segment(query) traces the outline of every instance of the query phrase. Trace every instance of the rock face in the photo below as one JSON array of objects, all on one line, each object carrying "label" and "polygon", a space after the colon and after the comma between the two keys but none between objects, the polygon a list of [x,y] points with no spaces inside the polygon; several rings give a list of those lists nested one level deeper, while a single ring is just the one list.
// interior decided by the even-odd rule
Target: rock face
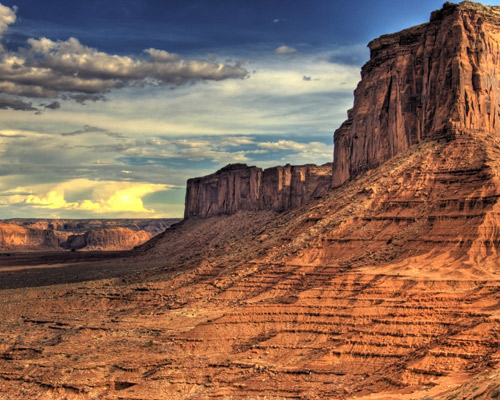
[{"label": "rock face", "polygon": [[445,138],[449,140],[468,131],[500,132],[500,84],[497,72],[500,68],[500,27],[498,23],[500,7],[486,7],[477,3],[463,2],[459,4],[445,3],[442,9],[432,13],[430,22],[394,34],[382,36],[368,44],[372,55],[362,69],[362,79],[355,91],[354,107],[348,112],[348,119],[334,134],[334,145],[333,187],[337,187],[361,172],[374,168],[423,139]]},{"label": "rock face", "polygon": [[299,166],[279,166],[263,170],[257,167],[250,167],[244,164],[230,164],[213,174],[199,178],[189,179],[187,183],[185,218],[202,217],[208,217],[220,215],[231,215],[238,211],[272,210],[280,212],[301,206],[313,198],[326,193],[331,183],[331,163],[319,166],[311,164]]},{"label": "rock face", "polygon": [[81,249],[90,250],[128,250],[146,242],[154,236],[154,235],[143,230],[135,231],[129,228],[117,227],[112,228],[107,228],[91,230],[79,235],[72,235],[68,237],[67,241],[61,246],[68,249],[73,249],[77,250]]},{"label": "rock face", "polygon": [[4,223],[0,223],[0,247],[6,250],[10,250],[18,248],[28,249],[45,248],[49,249],[58,247],[60,241],[53,231],[47,230],[34,229],[14,224]]},{"label": "rock face", "polygon": [[0,250],[16,251],[33,250],[82,250],[128,250],[143,243],[163,231],[180,219],[104,219],[96,220],[46,219],[11,219],[0,223]]}]

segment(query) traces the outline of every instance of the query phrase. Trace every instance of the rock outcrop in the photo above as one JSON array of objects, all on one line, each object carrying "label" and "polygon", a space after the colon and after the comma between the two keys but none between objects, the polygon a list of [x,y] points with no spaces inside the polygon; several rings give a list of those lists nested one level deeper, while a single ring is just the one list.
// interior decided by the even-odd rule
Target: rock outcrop
[{"label": "rock outcrop", "polygon": [[368,44],[372,55],[362,69],[362,79],[355,91],[354,107],[348,112],[348,119],[334,134],[334,146],[333,186],[337,187],[362,172],[374,168],[418,142],[427,138],[439,138],[450,139],[467,131],[483,131],[500,133],[500,84],[497,72],[500,68],[500,27],[498,23],[500,7],[486,7],[480,4],[465,1],[459,4],[445,3],[442,9],[432,13],[430,22],[394,34],[382,36]]},{"label": "rock outcrop", "polygon": [[62,219],[11,219],[0,223],[0,250],[15,251],[40,250],[129,250],[147,241],[156,235],[162,232],[180,219],[90,219],[84,220]]},{"label": "rock outcrop", "polygon": [[35,229],[8,223],[0,223],[0,248],[5,250],[24,249],[50,249],[58,247],[61,241],[54,232],[55,231],[47,230]]},{"label": "rock outcrop", "polygon": [[129,228],[119,227],[114,227],[112,228],[107,228],[91,230],[88,231],[83,234],[69,236],[66,242],[61,246],[65,248],[78,250],[82,249],[89,250],[128,250],[144,243],[153,237],[154,235],[149,232],[142,230],[135,231]]},{"label": "rock outcrop", "polygon": [[204,177],[189,179],[187,183],[185,218],[202,217],[210,217],[220,215],[231,215],[238,211],[272,210],[280,212],[298,207],[306,203],[315,197],[323,195],[329,189],[331,182],[331,163],[318,166],[311,164],[296,166],[288,165],[269,168],[264,170],[260,168],[243,164],[231,164],[212,174]]}]

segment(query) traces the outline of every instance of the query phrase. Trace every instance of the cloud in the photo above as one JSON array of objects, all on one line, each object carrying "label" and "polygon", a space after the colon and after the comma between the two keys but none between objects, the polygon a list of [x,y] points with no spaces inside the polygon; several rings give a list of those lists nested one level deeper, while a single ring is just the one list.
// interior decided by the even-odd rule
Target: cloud
[{"label": "cloud", "polygon": [[[151,48],[144,50],[145,56],[124,56],[103,52],[83,44],[76,38],[72,37],[67,40],[53,40],[43,37],[38,39],[28,38],[26,46],[16,51],[0,51],[0,94],[36,99],[72,99],[80,103],[103,100],[110,91],[127,87],[164,86],[174,87],[205,80],[210,81],[245,78],[249,73],[238,63],[221,63],[214,60],[186,59],[179,55],[162,50]],[[0,4],[0,38],[8,30],[8,25],[16,21],[15,10]],[[15,110],[37,110],[29,103],[17,97],[17,102],[3,100],[3,107]],[[48,109],[56,109],[58,103],[54,101]]]},{"label": "cloud", "polygon": [[64,94],[60,96],[61,98],[66,100],[71,99],[75,101],[80,104],[84,105],[87,101],[95,102],[102,101],[108,101],[108,100],[105,95],[101,94],[89,94],[79,93],[77,94],[72,94],[68,95]]},{"label": "cloud", "polygon": [[302,79],[304,81],[311,81],[311,76],[308,76],[304,75]]},{"label": "cloud", "polygon": [[105,129],[104,129],[87,125],[83,125],[85,126],[81,129],[77,130],[74,131],[61,133],[61,136],[74,136],[83,134],[88,133],[104,133],[109,132]]},{"label": "cloud", "polygon": [[61,106],[59,102],[57,101],[55,101],[48,104],[42,104],[42,106],[46,109],[56,110],[60,108]]},{"label": "cloud", "polygon": [[11,133],[13,134],[1,133],[0,132],[0,137],[3,138],[25,138],[26,136],[26,135]]},{"label": "cloud", "polygon": [[[154,215],[157,211],[145,207],[142,199],[149,194],[169,189],[169,185],[165,185],[145,183],[118,182],[110,181],[94,181],[87,179],[76,179],[53,185],[49,184],[35,185],[29,187],[18,187],[0,194],[0,205],[15,205],[42,209],[57,210],[86,211],[94,214],[113,213],[129,213],[135,215],[142,214],[150,216]],[[75,197],[79,199],[70,200]]]},{"label": "cloud", "polygon": [[297,53],[297,50],[294,48],[283,45],[279,47],[274,50],[274,54],[279,55],[289,55]]},{"label": "cloud", "polygon": [[326,162],[331,162],[332,158],[332,145],[326,143],[314,141],[308,142],[299,142],[291,140],[280,140],[273,142],[262,142],[257,144],[257,147],[262,150],[256,150],[256,154],[265,154],[265,151],[271,151],[282,155],[281,161],[296,164],[314,163],[319,164]]},{"label": "cloud", "polygon": [[22,111],[38,111],[38,109],[34,107],[31,102],[26,102],[18,98],[10,96],[4,96],[0,95],[0,109],[8,109]]},{"label": "cloud", "polygon": [[17,9],[16,7],[12,8],[12,9],[1,4],[0,5],[0,39],[7,30],[9,25],[13,24],[16,20],[16,15],[15,13]]}]

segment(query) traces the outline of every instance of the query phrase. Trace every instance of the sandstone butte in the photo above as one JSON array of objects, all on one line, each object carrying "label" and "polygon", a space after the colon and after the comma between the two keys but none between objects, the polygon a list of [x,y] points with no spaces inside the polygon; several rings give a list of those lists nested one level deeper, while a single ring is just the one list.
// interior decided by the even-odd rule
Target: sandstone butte
[{"label": "sandstone butte", "polygon": [[185,209],[185,218],[201,217],[205,218],[220,215],[230,215],[240,211],[272,210],[280,212],[299,207],[314,198],[318,198],[326,194],[331,185],[331,175],[332,163],[318,166],[312,164],[299,166],[286,165],[269,168],[264,170],[256,167],[250,167],[244,164],[231,164],[211,175],[205,177],[189,179],[187,183]]},{"label": "sandstone butte", "polygon": [[[465,2],[458,5],[448,3],[431,15],[431,22],[371,41],[371,58],[365,66],[347,121],[336,131],[332,189],[318,197],[307,180],[295,186],[293,168],[276,169],[270,183],[265,183],[265,171],[243,166],[229,167],[188,187],[187,217],[125,257],[87,261],[76,259],[61,265],[33,265],[37,255],[18,263],[0,255],[0,399],[19,399],[371,399],[500,399],[500,138],[499,133],[500,8]],[[311,201],[295,200],[303,188]]]}]

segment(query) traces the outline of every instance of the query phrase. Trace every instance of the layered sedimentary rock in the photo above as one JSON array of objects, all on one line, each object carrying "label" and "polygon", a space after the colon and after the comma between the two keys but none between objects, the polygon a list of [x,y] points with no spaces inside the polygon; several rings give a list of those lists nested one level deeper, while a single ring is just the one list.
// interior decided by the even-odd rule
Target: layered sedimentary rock
[{"label": "layered sedimentary rock", "polygon": [[42,248],[46,249],[57,248],[61,241],[53,231],[28,228],[14,224],[0,223],[0,248],[6,250],[13,250],[17,248],[28,249],[37,249]]},{"label": "layered sedimentary rock", "polygon": [[187,183],[185,218],[200,217],[208,217],[220,215],[229,215],[239,211],[271,210],[280,212],[298,207],[306,203],[313,198],[326,193],[331,183],[331,164],[317,166],[312,164],[297,166],[287,165],[264,169],[243,164],[230,164],[213,174],[199,178],[189,179]]},{"label": "layered sedimentary rock", "polygon": [[146,242],[154,236],[150,233],[143,230],[135,231],[129,228],[117,227],[113,228],[108,228],[91,230],[79,235],[71,235],[63,245],[64,248],[77,250],[81,249],[90,250],[128,250]]},{"label": "layered sedimentary rock", "polygon": [[136,219],[132,218],[126,219],[56,219],[15,218],[4,221],[7,223],[18,225],[34,229],[48,230],[58,232],[84,233],[91,230],[112,228],[121,227],[130,229],[136,231],[143,230],[155,235],[163,231],[172,224],[178,222],[180,219]]},{"label": "layered sedimentary rock", "polygon": [[500,27],[499,23],[500,7],[486,7],[477,3],[463,2],[459,4],[445,3],[442,9],[432,13],[430,22],[394,34],[382,36],[368,44],[372,55],[362,69],[362,79],[355,91],[354,107],[348,112],[348,119],[334,134],[334,146],[333,186],[337,187],[359,173],[378,166],[395,155],[405,151],[412,145],[426,138],[441,138],[450,139],[467,131],[483,131],[500,133],[500,84],[497,72],[500,68]]},{"label": "layered sedimentary rock", "polygon": [[89,250],[128,250],[143,243],[164,230],[180,219],[88,219],[84,220],[62,219],[10,219],[0,224],[0,250],[16,251],[33,250],[54,250],[71,249],[78,250],[82,249]]}]

